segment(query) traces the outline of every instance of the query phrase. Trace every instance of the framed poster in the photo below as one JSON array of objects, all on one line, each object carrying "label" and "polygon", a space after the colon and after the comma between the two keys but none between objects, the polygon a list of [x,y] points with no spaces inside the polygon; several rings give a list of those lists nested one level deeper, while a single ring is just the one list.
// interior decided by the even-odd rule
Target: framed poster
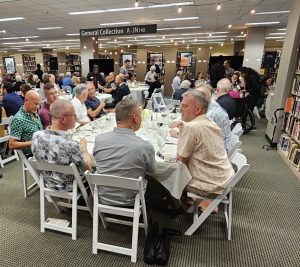
[{"label": "framed poster", "polygon": [[161,69],[162,69],[163,59],[163,54],[159,53],[151,53],[150,56],[150,62],[153,58],[155,62],[155,64],[157,64],[160,68]]},{"label": "framed poster", "polygon": [[123,54],[122,57],[122,65],[124,65],[125,60],[128,59],[130,60],[128,68],[132,68],[133,55],[131,54]]},{"label": "framed poster", "polygon": [[192,58],[193,53],[191,52],[180,52],[180,66],[183,67],[189,67],[191,66]]},{"label": "framed poster", "polygon": [[13,74],[17,71],[15,69],[14,58],[5,58],[5,62],[7,74]]}]

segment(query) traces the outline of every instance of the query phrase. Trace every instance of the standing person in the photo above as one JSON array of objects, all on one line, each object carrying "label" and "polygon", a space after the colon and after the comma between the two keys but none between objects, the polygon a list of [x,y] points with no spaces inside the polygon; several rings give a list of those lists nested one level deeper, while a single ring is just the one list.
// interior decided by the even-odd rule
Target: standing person
[{"label": "standing person", "polygon": [[14,117],[11,124],[11,130],[9,142],[9,149],[22,149],[26,157],[32,156],[31,148],[32,142],[32,137],[35,132],[43,129],[40,118],[37,113],[37,111],[40,106],[41,97],[40,97],[39,93],[31,89],[26,95],[24,104],[17,113]]},{"label": "standing person", "polygon": [[155,74],[156,76],[155,67],[156,66],[151,66],[149,71],[146,74],[144,79],[145,79],[146,84],[150,85],[155,81],[154,78]]},{"label": "standing person", "polygon": [[[145,177],[146,172],[152,173],[155,172],[156,167],[155,154],[154,148],[151,143],[140,138],[135,133],[140,127],[142,119],[141,118],[141,112],[136,102],[131,99],[126,99],[121,101],[116,105],[115,112],[117,127],[114,128],[112,132],[103,133],[98,135],[95,140],[95,144],[93,152],[96,164],[96,172],[102,174],[122,176],[132,178]],[[136,192],[132,190],[118,188],[102,187],[99,190],[99,199],[102,204],[105,204],[119,206],[132,206],[134,203]],[[143,187],[146,188],[146,182]]]},{"label": "standing person", "polygon": [[[211,120],[207,117],[208,101],[204,93],[194,90],[190,90],[184,94],[181,106],[182,120],[187,123],[179,122],[177,126],[181,129],[178,139],[177,157],[179,161],[186,163],[191,174],[192,179],[186,187],[187,191],[198,195],[207,197],[211,194],[221,194],[225,188],[228,181],[234,174],[234,171],[227,156],[224,145],[220,128]],[[213,200],[205,199],[199,205],[200,211],[204,211]]]},{"label": "standing person", "polygon": [[58,97],[58,91],[53,84],[49,83],[46,83],[44,87],[44,92],[46,100],[46,102],[42,104],[41,108],[38,112],[39,117],[40,116],[43,127],[45,129],[49,126],[51,125],[51,121],[50,106]]},{"label": "standing person", "polygon": [[41,65],[39,64],[37,64],[37,70],[35,70],[34,74],[36,74],[38,76],[39,80],[42,80],[43,72],[41,69]]},{"label": "standing person", "polygon": [[124,75],[124,79],[126,80],[128,79],[128,75],[129,69],[128,71],[130,64],[131,61],[128,59],[127,58],[124,62],[123,66],[120,68],[120,74],[123,74]]},{"label": "standing person", "polygon": [[174,78],[172,82],[172,86],[174,91],[177,89],[180,90],[181,81],[182,75],[183,75],[181,71],[177,71],[176,76]]},{"label": "standing person", "polygon": [[216,63],[212,65],[210,73],[210,83],[213,88],[216,88],[217,86],[218,81],[225,77],[225,68],[223,64],[223,56],[219,56]]},{"label": "standing person", "polygon": [[92,72],[88,73],[87,77],[87,81],[91,81],[93,82],[96,89],[98,89],[100,87],[105,85],[105,81],[102,75],[100,74],[99,67],[97,64],[94,64],[92,68]]},{"label": "standing person", "polygon": [[225,77],[229,79],[231,78],[235,71],[232,67],[231,69],[231,62],[229,60],[225,60],[224,62],[225,72]]},{"label": "standing person", "polygon": [[150,67],[153,66],[155,67],[155,73],[158,74],[161,72],[160,69],[159,65],[155,63],[155,59],[153,58],[151,58],[150,63]]}]

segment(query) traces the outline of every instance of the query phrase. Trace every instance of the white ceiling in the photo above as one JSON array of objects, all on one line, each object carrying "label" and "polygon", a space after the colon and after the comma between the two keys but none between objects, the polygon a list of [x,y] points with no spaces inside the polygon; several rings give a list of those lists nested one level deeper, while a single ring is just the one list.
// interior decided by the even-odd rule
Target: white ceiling
[{"label": "white ceiling", "polygon": [[[173,40],[181,43],[184,39],[186,44],[191,45],[196,42],[193,38],[199,38],[211,40],[216,36],[223,36],[217,39],[221,42],[230,42],[232,37],[235,40],[241,40],[241,31],[246,32],[245,22],[264,22],[277,21],[281,23],[268,28],[268,32],[283,32],[276,29],[286,28],[289,13],[266,15],[253,15],[249,13],[253,8],[257,12],[289,10],[292,0],[220,0],[222,8],[218,13],[217,8],[218,0],[193,0],[193,5],[183,6],[180,15],[177,11],[178,7],[149,8],[117,12],[108,12],[84,15],[69,15],[70,12],[134,7],[135,0],[73,0],[69,1],[59,0],[0,0],[0,19],[19,16],[26,18],[23,20],[0,22],[0,31],[5,29],[6,33],[0,33],[0,51],[7,50],[34,49],[43,47],[56,48],[79,46],[79,37],[65,35],[71,33],[78,33],[80,29],[101,27],[100,23],[111,23],[129,21],[130,25],[149,24],[158,24],[158,29],[165,28],[201,26],[201,28],[176,30],[160,31],[152,37],[137,36],[137,40],[142,39],[148,39],[144,44],[151,44],[155,42],[161,42],[154,45],[172,45],[170,38],[185,38]],[[102,47],[113,47],[139,43],[133,38],[117,38],[117,42],[112,44],[107,42],[114,42],[114,36],[107,40],[100,41]],[[189,0],[143,0],[138,2],[140,7],[145,7],[156,4],[177,3]],[[173,21],[162,21],[166,18],[185,17],[192,17],[199,17],[195,20]],[[3,38],[14,37],[25,37],[28,36],[39,36],[35,38],[30,38],[27,43],[25,38],[13,40],[3,40]],[[60,29],[39,31],[37,27],[63,27]],[[228,29],[228,24],[232,24],[232,28]],[[52,41],[59,41],[56,46]],[[230,32],[219,34],[213,32]],[[212,38],[207,34],[212,32]],[[214,43],[208,40],[207,44]],[[203,35],[198,33],[208,33]],[[165,34],[166,38],[162,39]]]}]

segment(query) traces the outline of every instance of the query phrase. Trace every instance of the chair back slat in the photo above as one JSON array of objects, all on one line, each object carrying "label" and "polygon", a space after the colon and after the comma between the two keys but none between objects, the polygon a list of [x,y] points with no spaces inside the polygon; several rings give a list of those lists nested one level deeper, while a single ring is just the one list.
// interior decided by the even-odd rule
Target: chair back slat
[{"label": "chair back slat", "polygon": [[131,178],[102,174],[93,174],[89,172],[86,172],[86,177],[90,185],[105,186],[128,189],[141,191],[140,190],[140,186],[142,183],[142,177],[136,178]]},{"label": "chair back slat", "polygon": [[13,117],[14,116],[9,116],[11,117],[3,118],[2,119],[2,123],[1,121],[0,125],[6,126],[4,125],[10,125],[12,121]]}]

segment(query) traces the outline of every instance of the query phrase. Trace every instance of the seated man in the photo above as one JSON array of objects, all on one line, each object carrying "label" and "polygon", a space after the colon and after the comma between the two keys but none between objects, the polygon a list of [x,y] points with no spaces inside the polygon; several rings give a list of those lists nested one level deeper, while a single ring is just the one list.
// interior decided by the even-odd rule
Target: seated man
[{"label": "seated man", "polygon": [[37,113],[37,111],[40,105],[40,94],[33,90],[31,90],[26,94],[25,99],[24,106],[20,108],[20,109],[14,117],[11,124],[11,131],[9,143],[9,149],[22,149],[26,157],[32,156],[30,147],[32,143],[32,136],[35,132],[43,129],[40,118]]},{"label": "seated man", "polygon": [[58,91],[55,87],[54,84],[48,83],[44,85],[44,93],[46,98],[46,102],[42,104],[42,106],[40,110],[38,111],[38,115],[39,115],[44,129],[51,125],[50,104],[51,105],[58,97]]},{"label": "seated man", "polygon": [[3,100],[3,108],[5,109],[7,116],[8,117],[13,116],[18,112],[20,108],[23,104],[22,98],[16,93],[12,83],[4,83],[3,86],[3,95],[4,93]]},{"label": "seated man", "polygon": [[[34,134],[32,140],[32,153],[37,160],[49,163],[68,165],[71,163],[75,163],[81,173],[86,170],[90,169],[92,165],[92,160],[87,150],[87,144],[85,139],[81,139],[80,142],[71,139],[69,130],[74,128],[76,120],[75,110],[71,102],[66,100],[58,99],[50,106],[50,112],[52,119],[51,127],[43,131],[39,131]],[[55,172],[43,172],[42,174],[45,182],[45,186],[49,188],[61,191],[72,191],[74,177],[69,175],[58,176]]]},{"label": "seated man", "polygon": [[[135,135],[135,131],[139,130],[141,123],[141,112],[136,102],[131,99],[126,99],[121,101],[117,104],[115,109],[117,126],[112,132],[101,134],[96,137],[93,154],[96,162],[97,173],[121,176],[132,178],[145,177],[145,172],[154,172],[156,165],[154,147],[148,142]],[[99,201],[104,204],[125,206],[134,205],[135,191],[107,187],[101,187],[99,190]]]},{"label": "seated man", "polygon": [[175,92],[173,94],[173,99],[182,101],[182,97],[183,93],[185,93],[189,88],[190,90],[191,82],[187,80],[183,80],[180,85],[180,89],[175,89]]},{"label": "seated man", "polygon": [[229,92],[231,89],[232,91],[232,84],[229,79],[225,78],[222,78],[217,84],[217,93],[218,97],[216,101],[228,114],[230,120],[234,118],[235,117],[236,109],[236,104],[234,99],[230,97]]},{"label": "seated man", "polygon": [[[187,191],[195,193],[202,196],[207,196],[210,194],[220,194],[224,190],[229,179],[234,175],[234,171],[227,156],[224,146],[220,129],[216,124],[207,117],[208,102],[206,97],[203,93],[196,90],[192,90],[185,93],[183,96],[181,107],[182,118],[184,122],[188,122],[184,125],[180,124],[180,132],[178,140],[178,160],[186,163],[191,174],[192,179],[186,187]],[[200,203],[200,209],[205,210],[210,203],[212,201],[208,199]]]},{"label": "seated man", "polygon": [[231,139],[232,134],[231,131],[229,118],[227,113],[226,112],[216,101],[212,100],[212,96],[211,93],[213,88],[208,84],[203,84],[196,88],[196,89],[205,94],[209,103],[207,112],[207,116],[217,124],[221,130],[225,147],[225,149],[227,153],[231,150],[232,146]]},{"label": "seated man", "polygon": [[95,87],[93,83],[94,82],[87,82],[86,85],[88,94],[87,99],[85,102],[86,107],[87,109],[87,113],[91,120],[93,120],[94,118],[98,118],[102,115],[100,114],[104,114],[103,109],[105,105],[105,103],[100,101],[95,95]]},{"label": "seated man", "polygon": [[116,90],[115,77],[116,77],[114,72],[110,72],[108,76],[106,78],[107,81],[107,85],[103,87],[101,87],[102,91],[105,93],[111,93],[113,96],[114,92],[115,88]]},{"label": "seated man", "polygon": [[117,86],[117,87],[114,92],[113,97],[113,101],[110,103],[106,103],[105,105],[105,109],[114,108],[117,104],[119,102],[123,99],[123,97],[131,93],[128,87],[124,81],[124,75],[122,74],[120,74],[116,76],[115,82]]},{"label": "seated man", "polygon": [[87,108],[85,104],[85,102],[87,99],[87,89],[85,85],[84,84],[80,84],[76,86],[76,94],[74,98],[72,99],[72,103],[74,107],[77,120],[77,122],[81,124],[82,125],[90,122],[90,118],[88,116],[87,112]]}]

